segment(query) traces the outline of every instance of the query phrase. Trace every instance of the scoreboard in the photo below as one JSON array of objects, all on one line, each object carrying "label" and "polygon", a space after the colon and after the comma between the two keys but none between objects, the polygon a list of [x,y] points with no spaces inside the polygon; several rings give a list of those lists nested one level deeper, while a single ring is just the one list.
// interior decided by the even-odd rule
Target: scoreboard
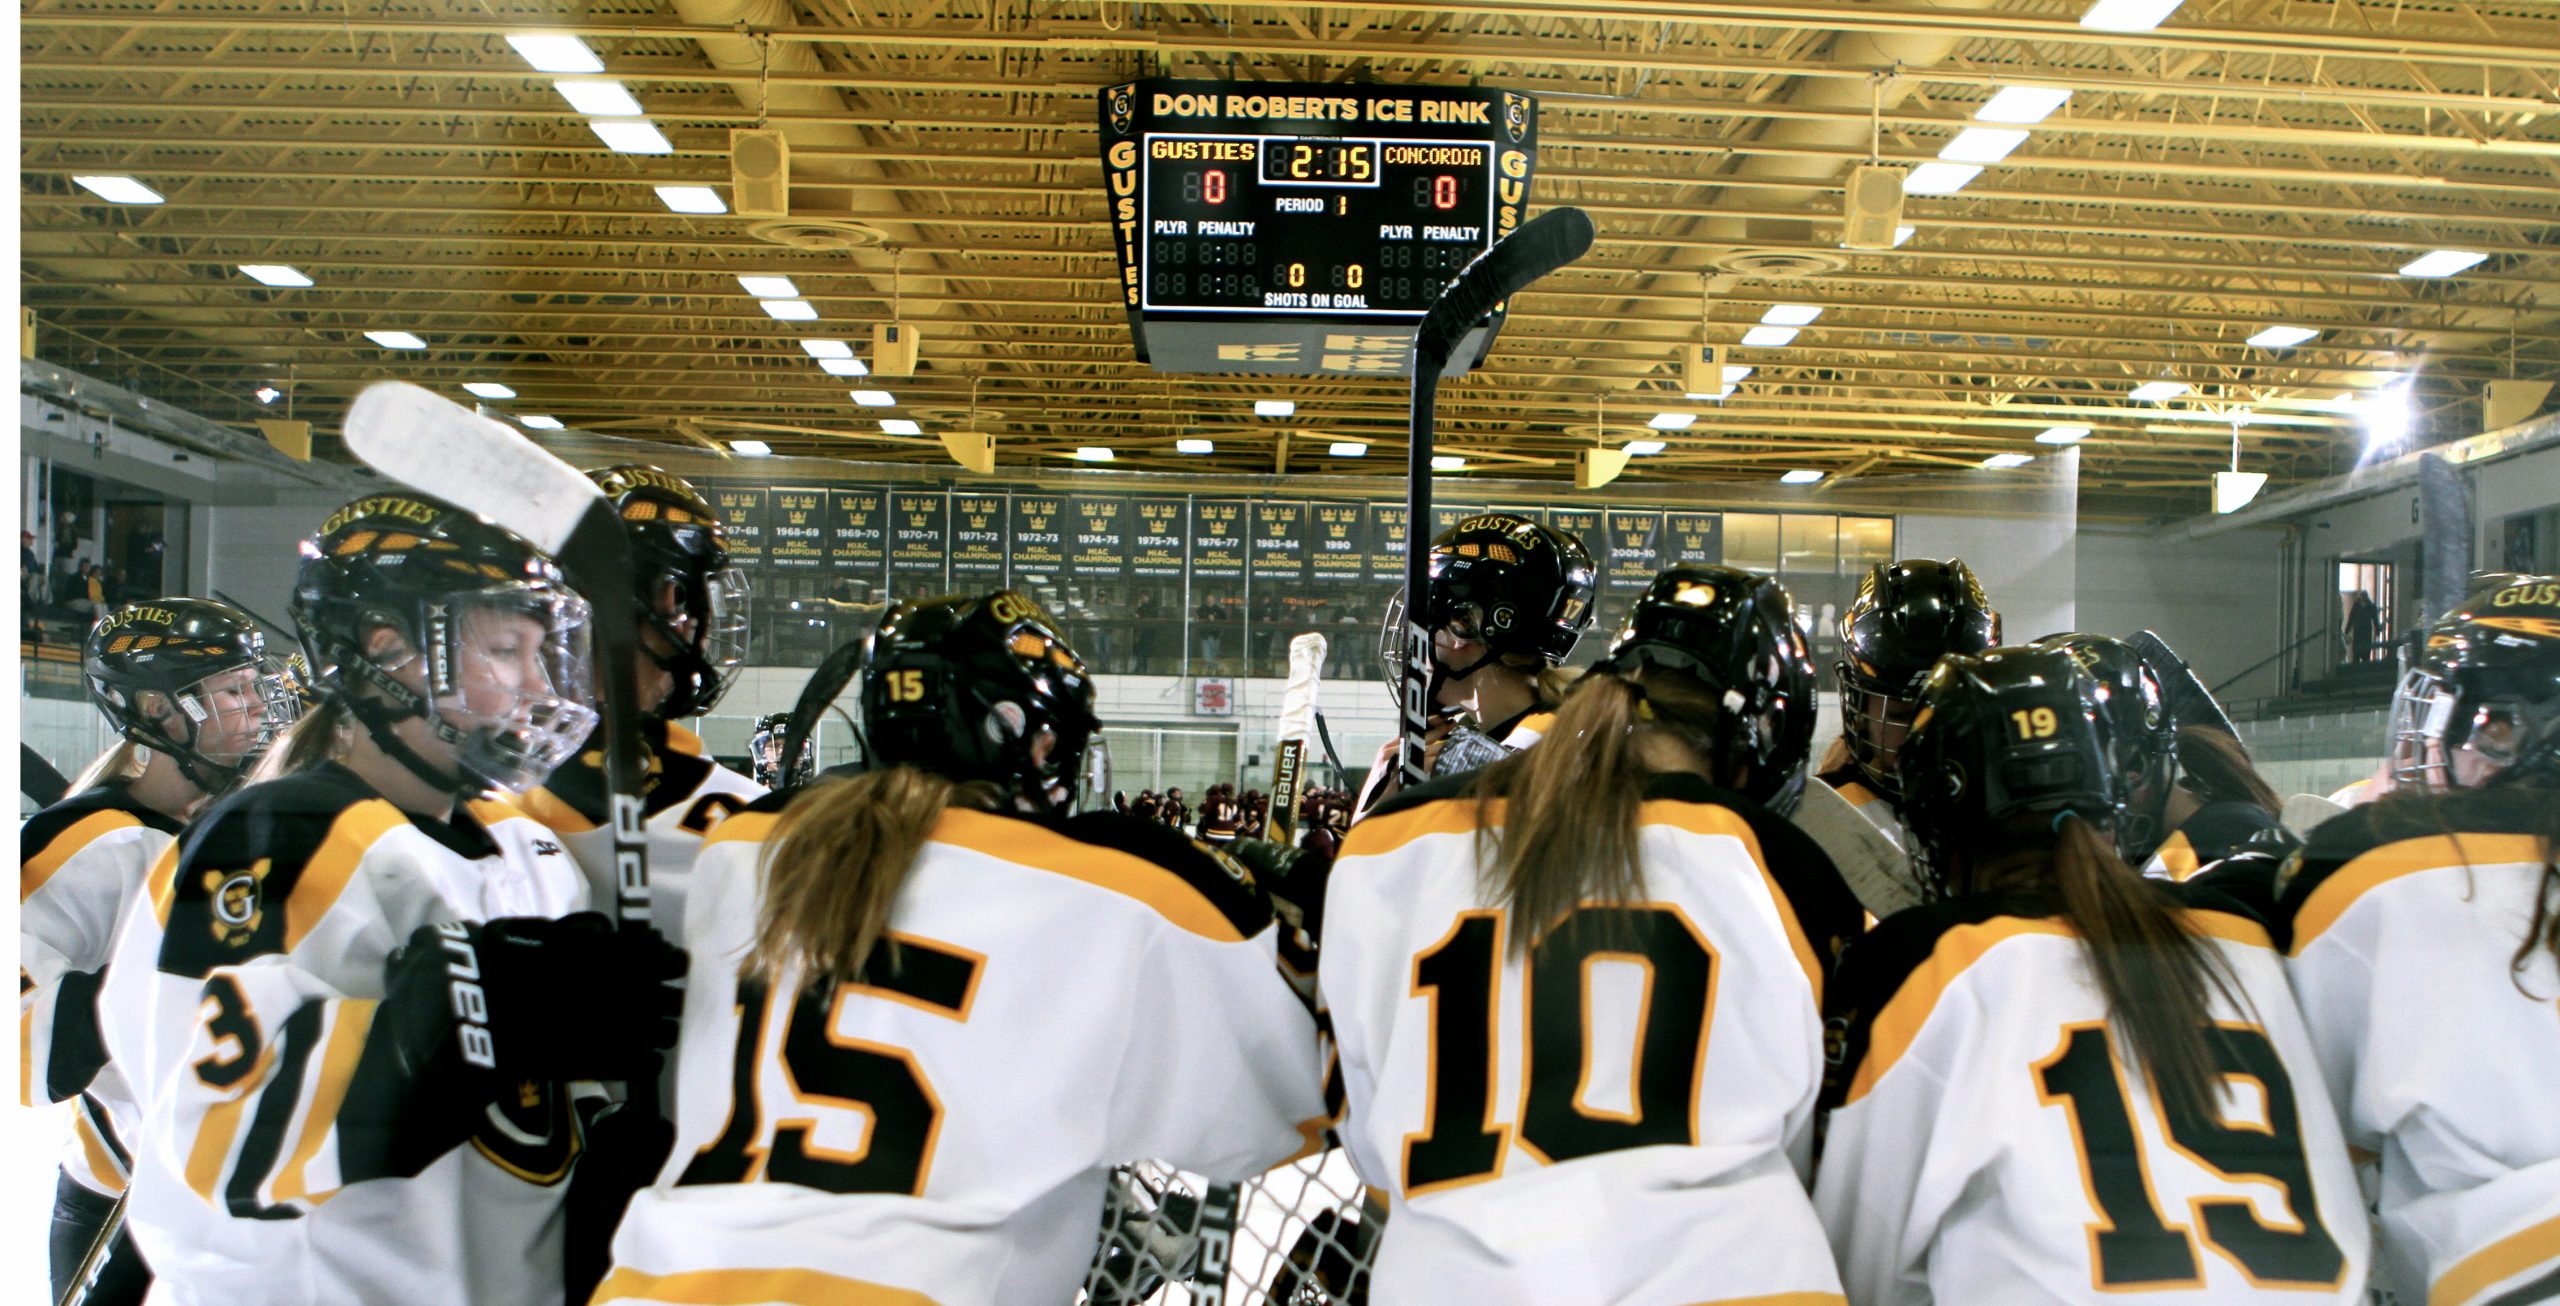
[{"label": "scoreboard", "polygon": [[[1158,370],[1190,373],[1403,374],[1412,329],[1455,273],[1523,220],[1535,153],[1535,102],[1520,93],[1486,89],[1211,82],[1161,79],[1108,88],[1100,96],[1104,171],[1122,291],[1139,354]],[[1463,341],[1449,369],[1460,372],[1482,357],[1502,321],[1499,313]]]}]

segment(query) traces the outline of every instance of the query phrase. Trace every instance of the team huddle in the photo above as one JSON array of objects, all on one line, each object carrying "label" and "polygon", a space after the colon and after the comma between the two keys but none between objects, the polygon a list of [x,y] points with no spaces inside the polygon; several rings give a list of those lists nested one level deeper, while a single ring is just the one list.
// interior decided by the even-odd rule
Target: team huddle
[{"label": "team huddle", "polygon": [[[754,778],[722,767],[683,722],[715,705],[744,655],[745,591],[713,508],[680,477],[628,465],[595,471],[635,554],[650,929],[609,922],[618,880],[587,600],[533,544],[440,501],[397,492],[351,502],[301,545],[289,664],[242,611],[182,597],[116,607],[90,633],[83,672],[122,740],[22,829],[22,1093],[75,1104],[53,1219],[54,1286],[92,1303],[1044,1303],[1137,1301],[1088,1287],[1122,1166],[1142,1159],[1225,1184],[1338,1147],[1369,1191],[1363,1254],[1276,1299],[1347,1303],[1951,1303],[2138,1300],[2522,1303],[2560,1295],[2560,578],[2489,575],[2411,651],[2375,780],[2330,803],[2280,800],[2194,676],[2155,638],[2064,632],[2008,646],[1992,599],[1960,561],[1880,564],[1839,621],[1841,737],[1815,757],[1819,673],[1802,613],[1773,577],[1690,564],[1657,575],[1587,671],[1563,670],[1593,621],[1593,560],[1572,536],[1506,513],[1471,516],[1434,540],[1413,627],[1431,636],[1429,780],[1406,786],[1389,754],[1360,789],[1303,808],[1298,838],[1229,784],[1203,795],[1197,838],[1108,788],[1092,674],[1048,611],[1010,590],[894,605],[859,653],[859,761],[813,776],[776,721],[756,732]],[[1224,1257],[1195,1245],[1160,1286],[1219,1300]]]}]

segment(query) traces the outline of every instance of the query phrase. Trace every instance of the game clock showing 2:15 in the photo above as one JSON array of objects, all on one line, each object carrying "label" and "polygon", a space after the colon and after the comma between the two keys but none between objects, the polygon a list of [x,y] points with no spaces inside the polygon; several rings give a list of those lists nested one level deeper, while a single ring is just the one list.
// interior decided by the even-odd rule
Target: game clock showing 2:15
[{"label": "game clock showing 2:15", "polygon": [[1445,283],[1491,242],[1493,146],[1484,142],[1158,133],[1145,140],[1146,198],[1140,280],[1144,308],[1282,313],[1418,314],[1427,309]]}]

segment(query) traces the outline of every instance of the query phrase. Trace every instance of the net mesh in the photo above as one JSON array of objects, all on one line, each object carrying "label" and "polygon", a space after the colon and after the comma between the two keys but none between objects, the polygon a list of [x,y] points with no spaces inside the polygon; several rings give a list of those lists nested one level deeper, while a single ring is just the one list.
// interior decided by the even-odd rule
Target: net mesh
[{"label": "net mesh", "polygon": [[1200,1176],[1147,1160],[1115,1169],[1105,1207],[1101,1241],[1078,1300],[1089,1306],[1206,1306],[1210,1303],[1283,1306],[1356,1306],[1363,1302],[1383,1211],[1370,1202],[1345,1153],[1331,1148],[1238,1184],[1210,1185]]}]

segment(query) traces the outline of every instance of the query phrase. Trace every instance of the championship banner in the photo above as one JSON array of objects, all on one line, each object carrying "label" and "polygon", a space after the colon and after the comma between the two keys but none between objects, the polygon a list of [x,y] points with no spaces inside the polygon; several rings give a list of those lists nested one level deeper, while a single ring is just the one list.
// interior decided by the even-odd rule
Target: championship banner
[{"label": "championship banner", "polygon": [[1009,508],[1010,571],[1017,578],[1029,573],[1051,580],[1067,563],[1067,539],[1073,529],[1066,511],[1067,501],[1063,495],[1047,493],[1016,493],[1011,496]]},{"label": "championship banner", "polygon": [[1007,508],[1003,494],[955,493],[950,496],[949,559],[955,586],[984,582],[1001,578],[1005,572]]},{"label": "championship banner", "polygon": [[1405,579],[1406,561],[1406,507],[1403,503],[1372,502],[1363,505],[1368,565],[1367,578],[1371,583],[1402,585]]},{"label": "championship banner", "polygon": [[1298,500],[1259,500],[1252,504],[1251,573],[1255,581],[1303,582],[1308,575],[1307,542],[1309,523],[1308,504]]},{"label": "championship banner", "polygon": [[1711,512],[1670,512],[1665,514],[1665,542],[1662,563],[1667,566],[1677,563],[1720,564],[1722,560],[1722,514]]},{"label": "championship banner", "polygon": [[1179,580],[1184,576],[1188,501],[1182,496],[1150,497],[1132,499],[1134,514],[1134,542],[1131,552],[1131,570],[1136,577]]},{"label": "championship banner", "polygon": [[1073,534],[1068,551],[1069,565],[1080,580],[1094,581],[1117,580],[1125,577],[1131,564],[1131,544],[1136,518],[1132,501],[1124,497],[1075,495],[1071,500],[1069,526]]},{"label": "championship banner", "polygon": [[1307,506],[1309,518],[1308,547],[1310,567],[1315,580],[1363,580],[1366,563],[1363,528],[1365,505],[1357,503],[1317,501]]},{"label": "championship banner", "polygon": [[893,589],[902,594],[938,594],[948,591],[946,560],[948,517],[948,497],[940,490],[893,489],[888,493],[891,522],[891,568]]},{"label": "championship banner", "polygon": [[777,488],[771,491],[768,537],[768,564],[778,569],[813,570],[826,565],[827,493],[823,488]]},{"label": "championship banner", "polygon": [[1661,569],[1664,514],[1657,510],[1608,509],[1606,513],[1607,556],[1604,569],[1612,587],[1630,590],[1642,590]]},{"label": "championship banner", "polygon": [[1602,512],[1596,509],[1568,508],[1553,508],[1548,511],[1546,524],[1553,529],[1572,536],[1591,554],[1599,572],[1604,575],[1607,569],[1606,542],[1603,536]]},{"label": "championship banner", "polygon": [[827,564],[834,573],[878,585],[884,582],[888,553],[888,524],[886,492],[877,486],[835,487],[828,491]]},{"label": "championship banner", "polygon": [[1226,582],[1241,580],[1245,572],[1248,500],[1199,498],[1191,500],[1190,527],[1190,573],[1195,580]]},{"label": "championship banner", "polygon": [[1431,537],[1434,541],[1452,529],[1462,520],[1486,512],[1483,504],[1455,503],[1443,503],[1435,500],[1432,508],[1433,526]]},{"label": "championship banner", "polygon": [[723,519],[732,563],[743,566],[760,564],[766,561],[766,534],[770,492],[765,487],[713,484],[701,487]]}]

